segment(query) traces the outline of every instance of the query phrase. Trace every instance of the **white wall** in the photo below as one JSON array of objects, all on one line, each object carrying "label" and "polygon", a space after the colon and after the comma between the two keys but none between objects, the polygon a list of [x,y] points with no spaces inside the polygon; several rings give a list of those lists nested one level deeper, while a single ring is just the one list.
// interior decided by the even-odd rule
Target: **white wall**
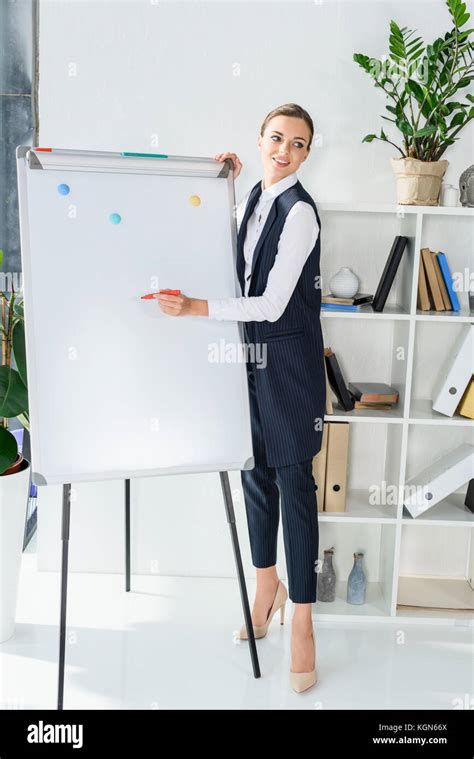
[{"label": "white wall", "polygon": [[[256,139],[262,119],[275,105],[294,100],[312,113],[317,133],[314,150],[298,175],[316,201],[395,201],[395,185],[388,159],[396,152],[383,143],[360,144],[365,133],[379,132],[385,99],[352,59],[354,51],[379,56],[386,52],[390,19],[418,29],[426,40],[433,40],[450,26],[444,2],[206,2],[99,2],[42,0],[40,7],[40,146],[104,150],[127,150],[208,156],[227,149],[237,152],[245,165],[236,185],[238,198],[261,177]],[[223,576],[235,575],[218,474],[168,478],[148,478],[132,483],[134,571]],[[123,571],[123,483],[77,486],[78,501],[72,506],[71,570]],[[61,487],[39,490],[39,568],[59,568]],[[451,162],[445,180],[457,184],[459,175],[472,161],[474,130],[472,123],[445,157]],[[240,476],[231,474],[245,566],[251,567]],[[280,534],[280,565],[285,567]]]},{"label": "white wall", "polygon": [[[260,176],[259,152],[254,144],[263,118],[274,106],[290,101],[302,104],[312,115],[323,146],[315,148],[299,176],[317,201],[372,200],[389,201],[395,198],[389,158],[397,152],[383,143],[360,144],[365,134],[393,126],[378,118],[384,111],[385,97],[352,59],[354,51],[379,56],[388,51],[388,32],[390,19],[419,30],[427,41],[447,31],[451,21],[443,1],[402,3],[398,2],[227,2],[107,1],[99,2],[42,0],[40,26],[40,135],[42,144],[68,148],[151,151],[157,134],[160,152],[208,156],[227,148],[240,154],[245,168],[236,185],[242,195]],[[461,132],[463,140],[450,150],[447,181],[457,182],[460,173],[472,160],[473,124]]]}]

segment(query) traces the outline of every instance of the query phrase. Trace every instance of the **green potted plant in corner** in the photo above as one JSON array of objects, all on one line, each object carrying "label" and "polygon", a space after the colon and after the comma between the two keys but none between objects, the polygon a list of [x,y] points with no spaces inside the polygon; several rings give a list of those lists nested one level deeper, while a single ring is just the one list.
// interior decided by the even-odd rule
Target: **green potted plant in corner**
[{"label": "green potted plant in corner", "polygon": [[[17,593],[21,561],[26,510],[29,484],[30,464],[19,452],[16,438],[8,428],[8,419],[17,418],[29,431],[28,402],[23,304],[12,289],[11,295],[0,291],[2,311],[2,364],[0,368],[0,644],[13,636],[15,617]],[[12,365],[12,358],[16,365],[16,370]]]},{"label": "green potted plant in corner", "polygon": [[361,141],[370,142],[377,139],[393,145],[402,156],[390,159],[397,179],[397,199],[399,204],[437,205],[443,176],[448,166],[448,160],[440,160],[446,149],[458,139],[457,135],[474,116],[474,96],[468,90],[474,78],[474,43],[471,36],[474,29],[463,29],[470,17],[465,4],[459,0],[447,0],[446,4],[453,23],[452,29],[428,46],[407,27],[400,28],[394,20],[390,21],[389,55],[379,60],[360,53],[353,54],[353,59],[373,78],[374,86],[383,90],[388,101],[386,108],[389,115],[381,117],[392,123],[401,134],[402,146],[396,145],[381,128],[380,135],[368,134]]}]

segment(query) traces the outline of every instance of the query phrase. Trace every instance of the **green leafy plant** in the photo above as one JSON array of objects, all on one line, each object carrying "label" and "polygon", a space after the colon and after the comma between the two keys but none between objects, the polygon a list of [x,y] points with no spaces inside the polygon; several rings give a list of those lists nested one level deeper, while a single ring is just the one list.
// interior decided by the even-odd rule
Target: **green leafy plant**
[{"label": "green leafy plant", "polygon": [[386,108],[390,115],[381,118],[393,123],[402,135],[403,148],[392,142],[382,128],[379,136],[370,133],[361,142],[371,142],[376,139],[386,142],[394,146],[404,158],[411,157],[424,161],[438,161],[449,146],[455,142],[458,134],[474,116],[474,95],[468,92],[463,99],[461,91],[470,86],[474,78],[474,43],[471,37],[473,28],[461,30],[470,18],[464,3],[459,0],[447,0],[446,4],[453,22],[453,28],[442,37],[427,45],[407,27],[399,28],[395,21],[390,21],[389,56],[379,60],[359,53],[354,54],[353,59],[374,79],[374,86],[383,90],[390,101]]},{"label": "green leafy plant", "polygon": [[[0,473],[4,472],[17,460],[18,450],[16,438],[8,429],[8,419],[17,417],[24,427],[29,430],[28,392],[27,387],[26,360],[23,301],[16,294],[13,289],[11,295],[0,291],[2,315],[1,331],[2,335],[2,363],[0,370]],[[12,367],[12,356],[17,368]]]}]

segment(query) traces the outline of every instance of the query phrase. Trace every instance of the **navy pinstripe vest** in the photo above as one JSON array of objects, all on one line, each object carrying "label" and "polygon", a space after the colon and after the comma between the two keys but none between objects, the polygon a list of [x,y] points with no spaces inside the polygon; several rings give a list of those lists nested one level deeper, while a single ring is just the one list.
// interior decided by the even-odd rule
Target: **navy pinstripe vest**
[{"label": "navy pinstripe vest", "polygon": [[[246,341],[252,345],[266,344],[266,368],[255,363],[247,365],[254,373],[258,407],[261,418],[268,466],[285,466],[312,458],[321,448],[326,395],[323,339],[320,321],[321,287],[320,279],[320,235],[307,259],[285,311],[277,321],[245,322]],[[299,201],[307,202],[313,207],[321,230],[320,218],[315,203],[298,180],[294,185],[277,196],[273,203],[253,255],[249,296],[259,296],[264,293],[269,273],[274,263],[279,240],[287,215],[294,204]],[[253,212],[262,190],[260,181],[251,191],[239,230],[237,250],[237,272],[242,292],[244,288],[245,259],[243,250],[248,220]],[[261,351],[255,355],[265,355]]]}]

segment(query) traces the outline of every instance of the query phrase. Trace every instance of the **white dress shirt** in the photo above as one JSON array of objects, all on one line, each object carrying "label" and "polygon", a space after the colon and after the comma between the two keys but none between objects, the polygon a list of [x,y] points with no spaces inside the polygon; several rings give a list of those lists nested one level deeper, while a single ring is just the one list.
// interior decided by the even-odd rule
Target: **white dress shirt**
[{"label": "white dress shirt", "polygon": [[[283,313],[295,288],[304,265],[317,240],[319,228],[315,212],[309,202],[297,201],[288,213],[279,239],[277,252],[273,266],[269,273],[266,288],[262,295],[247,297],[249,289],[253,255],[259,238],[264,226],[275,198],[299,180],[295,172],[266,188],[263,189],[253,213],[248,220],[244,247],[245,269],[245,284],[244,297],[208,300],[209,318],[221,320],[248,321],[276,321]],[[236,213],[237,225],[239,229],[250,194],[250,190],[239,205]]]}]

